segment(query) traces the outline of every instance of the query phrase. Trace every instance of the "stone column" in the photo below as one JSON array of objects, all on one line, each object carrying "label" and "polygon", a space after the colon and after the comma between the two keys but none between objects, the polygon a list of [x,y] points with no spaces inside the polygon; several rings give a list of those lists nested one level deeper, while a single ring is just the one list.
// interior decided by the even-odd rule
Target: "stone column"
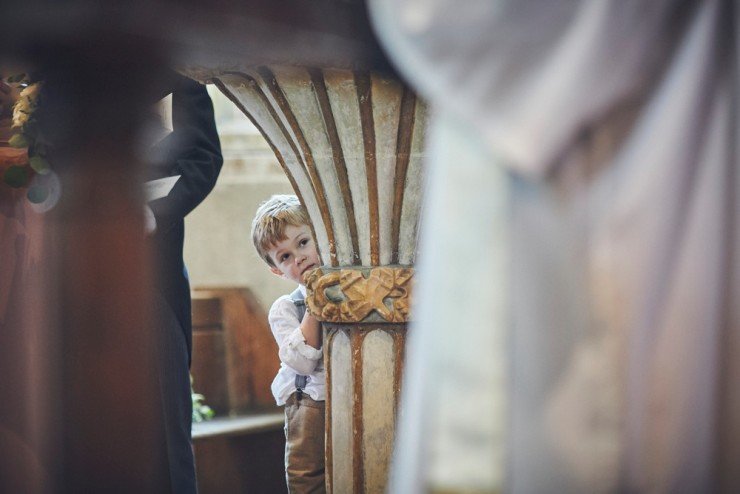
[{"label": "stone column", "polygon": [[260,66],[236,72],[220,73],[212,80],[257,126],[269,142],[298,196],[308,209],[324,266],[309,276],[309,308],[323,322],[325,361],[327,372],[327,483],[329,492],[344,493],[384,492],[395,428],[408,311],[409,291],[413,276],[422,186],[421,155],[426,110],[414,93],[391,76],[365,71],[274,66]]}]

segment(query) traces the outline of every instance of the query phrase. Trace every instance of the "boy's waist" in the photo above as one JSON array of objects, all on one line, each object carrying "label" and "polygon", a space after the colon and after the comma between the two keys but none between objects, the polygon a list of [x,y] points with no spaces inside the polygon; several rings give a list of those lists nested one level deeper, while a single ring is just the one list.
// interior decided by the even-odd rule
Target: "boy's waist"
[{"label": "boy's waist", "polygon": [[[272,383],[273,391],[277,394],[283,394],[290,389],[291,393],[296,388],[296,378],[299,374],[294,370],[286,366],[281,366]],[[323,370],[306,375],[305,390],[315,389],[323,393],[326,386],[326,376]]]},{"label": "boy's waist", "polygon": [[288,406],[300,404],[300,406],[307,406],[315,408],[319,408],[323,409],[325,406],[325,400],[316,400],[305,394],[303,394],[299,401],[296,393],[294,391],[286,400],[284,405]]},{"label": "boy's waist", "polygon": [[[291,372],[290,374],[278,372],[272,384],[271,389],[278,405],[282,405],[286,403],[290,397],[296,392],[295,379],[295,373]],[[320,401],[324,400],[326,396],[326,385],[323,373],[319,379],[315,379],[314,376],[309,376],[305,387],[303,390],[303,396],[309,396],[313,399]]]}]

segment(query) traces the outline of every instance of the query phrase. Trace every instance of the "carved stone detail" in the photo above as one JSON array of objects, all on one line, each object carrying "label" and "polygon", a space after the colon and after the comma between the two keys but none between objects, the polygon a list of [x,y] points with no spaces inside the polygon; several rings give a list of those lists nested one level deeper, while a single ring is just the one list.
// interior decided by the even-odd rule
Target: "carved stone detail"
[{"label": "carved stone detail", "polygon": [[337,323],[376,322],[401,323],[408,322],[411,290],[414,270],[408,267],[380,267],[376,268],[342,268],[334,271],[324,268],[315,269],[306,275],[307,299],[307,309],[321,321]]}]

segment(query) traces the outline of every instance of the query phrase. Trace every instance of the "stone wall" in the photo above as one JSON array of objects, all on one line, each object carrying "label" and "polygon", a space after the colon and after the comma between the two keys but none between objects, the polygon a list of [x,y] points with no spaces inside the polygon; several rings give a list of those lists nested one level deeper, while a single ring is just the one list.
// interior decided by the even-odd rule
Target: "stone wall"
[{"label": "stone wall", "polygon": [[273,194],[293,192],[290,185],[271,149],[245,115],[213,86],[208,87],[213,100],[224,158],[224,165],[214,190],[186,219],[186,231],[184,254],[193,288],[233,286],[245,286],[250,288],[266,310],[278,296],[294,289],[293,284],[280,279],[269,272],[265,264],[258,257],[251,243],[250,228],[252,218],[259,204]]}]

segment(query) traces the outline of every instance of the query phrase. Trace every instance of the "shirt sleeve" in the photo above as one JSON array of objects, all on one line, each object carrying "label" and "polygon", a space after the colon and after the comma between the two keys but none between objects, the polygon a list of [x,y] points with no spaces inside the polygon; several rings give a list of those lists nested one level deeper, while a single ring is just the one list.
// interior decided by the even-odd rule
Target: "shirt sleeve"
[{"label": "shirt sleeve", "polygon": [[288,296],[281,296],[272,306],[269,313],[269,324],[279,348],[279,357],[282,362],[300,374],[306,375],[314,372],[323,354],[322,349],[316,349],[307,344],[300,328],[300,322],[298,318],[298,310]]}]

